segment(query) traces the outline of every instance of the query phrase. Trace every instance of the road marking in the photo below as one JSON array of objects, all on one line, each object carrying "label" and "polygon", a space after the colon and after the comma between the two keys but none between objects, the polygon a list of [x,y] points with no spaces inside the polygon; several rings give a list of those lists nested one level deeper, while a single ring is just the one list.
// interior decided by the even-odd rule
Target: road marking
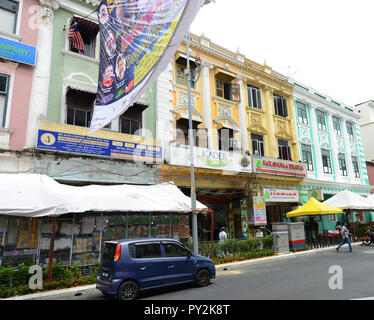
[{"label": "road marking", "polygon": [[364,297],[366,298],[362,298],[350,299],[351,300],[374,300],[374,297]]},{"label": "road marking", "polygon": [[244,273],[242,271],[234,270],[230,271],[232,270],[224,270],[220,271],[217,271],[217,275],[231,275],[240,274]]},{"label": "road marking", "polygon": [[365,253],[374,254],[374,251],[362,251],[362,253]]}]

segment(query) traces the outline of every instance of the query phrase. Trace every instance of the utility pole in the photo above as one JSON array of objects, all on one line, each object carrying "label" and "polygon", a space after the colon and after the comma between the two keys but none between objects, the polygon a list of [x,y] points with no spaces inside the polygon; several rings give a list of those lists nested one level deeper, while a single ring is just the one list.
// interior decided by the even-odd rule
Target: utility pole
[{"label": "utility pole", "polygon": [[189,32],[188,32],[186,41],[187,61],[187,67],[185,72],[187,76],[188,101],[189,121],[189,137],[190,157],[191,179],[191,190],[190,195],[191,199],[192,221],[192,227],[193,247],[193,251],[198,254],[198,238],[197,223],[196,200],[195,180],[194,171],[194,139],[192,121],[192,115],[191,92],[191,76],[190,63],[189,40]]}]

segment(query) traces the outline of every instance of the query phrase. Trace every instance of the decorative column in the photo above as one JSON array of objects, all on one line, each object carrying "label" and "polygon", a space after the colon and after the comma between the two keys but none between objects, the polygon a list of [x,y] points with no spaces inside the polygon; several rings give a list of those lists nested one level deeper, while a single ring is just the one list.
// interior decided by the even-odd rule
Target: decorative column
[{"label": "decorative column", "polygon": [[210,71],[211,65],[207,63],[203,62],[202,65],[202,94],[203,114],[204,128],[207,129],[208,145],[208,149],[213,149],[214,144],[213,143],[212,121],[211,110],[211,104],[210,81]]},{"label": "decorative column", "polygon": [[31,95],[29,110],[29,114],[27,131],[25,149],[36,148],[36,143],[38,128],[38,124],[39,120],[46,119],[47,115],[50,77],[52,51],[53,33],[53,25],[54,11],[60,7],[57,0],[39,0],[41,6],[39,24],[37,47],[37,63],[34,71],[33,80],[33,85]]},{"label": "decorative column", "polygon": [[278,158],[278,143],[275,134],[274,110],[273,95],[273,89],[265,85],[264,90],[264,95],[265,99],[263,99],[265,107],[265,115],[268,132],[264,140],[266,139],[267,143],[265,143],[265,148],[264,152],[266,157]]},{"label": "decorative column", "polygon": [[335,171],[335,176],[337,181],[340,181],[341,177],[339,164],[338,153],[338,145],[334,131],[333,124],[332,116],[330,112],[326,112],[328,121],[329,133],[331,143],[331,147],[333,160]]},{"label": "decorative column", "polygon": [[240,90],[240,96],[241,98],[238,107],[239,122],[241,141],[241,149],[243,152],[247,151],[249,147],[248,144],[248,138],[247,123],[246,108],[244,102],[244,91],[243,78],[244,77],[240,76],[238,78],[238,82]]},{"label": "decorative column", "polygon": [[310,110],[311,122],[313,137],[312,137],[314,149],[315,157],[315,162],[316,166],[315,170],[317,174],[316,180],[317,179],[323,175],[323,166],[322,161],[321,148],[319,142],[318,131],[316,114],[316,110],[315,106],[311,105],[309,105]]},{"label": "decorative column", "polygon": [[301,150],[299,150],[297,131],[296,121],[297,118],[295,114],[294,106],[294,102],[292,96],[286,96],[288,115],[288,116],[290,120],[289,132],[292,138],[291,143],[291,150],[292,150],[291,154],[293,161],[298,162],[301,158]]},{"label": "decorative column", "polygon": [[349,179],[349,183],[354,177],[353,172],[352,157],[351,148],[347,131],[346,124],[346,119],[342,119],[342,130],[344,141],[345,148],[346,154],[346,158],[347,172]]}]

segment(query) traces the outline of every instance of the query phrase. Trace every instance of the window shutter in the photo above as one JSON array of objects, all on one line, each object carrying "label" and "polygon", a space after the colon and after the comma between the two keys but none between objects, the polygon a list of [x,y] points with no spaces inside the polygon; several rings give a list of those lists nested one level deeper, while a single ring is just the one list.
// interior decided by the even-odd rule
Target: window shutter
[{"label": "window shutter", "polygon": [[232,101],[236,102],[240,102],[241,101],[240,92],[240,88],[239,84],[231,84],[232,96]]}]

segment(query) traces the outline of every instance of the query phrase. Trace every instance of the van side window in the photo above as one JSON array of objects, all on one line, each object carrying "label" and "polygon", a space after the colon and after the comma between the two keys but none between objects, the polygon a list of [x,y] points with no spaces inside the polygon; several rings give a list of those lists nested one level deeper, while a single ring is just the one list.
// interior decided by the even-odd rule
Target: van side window
[{"label": "van side window", "polygon": [[135,258],[160,258],[161,256],[161,248],[159,243],[151,243],[143,244],[139,243],[135,245]]},{"label": "van side window", "polygon": [[165,256],[168,257],[181,257],[186,256],[188,255],[188,251],[179,245],[174,243],[163,243],[165,251]]}]

